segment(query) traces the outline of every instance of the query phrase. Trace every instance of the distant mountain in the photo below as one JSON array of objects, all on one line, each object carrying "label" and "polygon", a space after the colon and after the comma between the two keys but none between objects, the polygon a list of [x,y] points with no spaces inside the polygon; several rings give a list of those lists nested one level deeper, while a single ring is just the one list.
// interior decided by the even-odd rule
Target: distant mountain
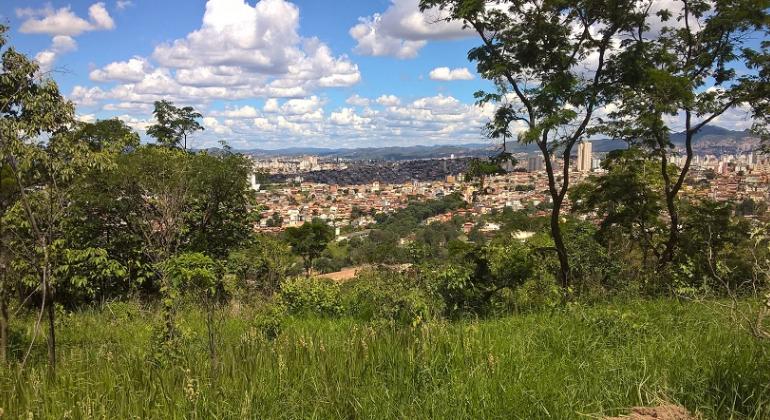
[{"label": "distant mountain", "polygon": [[[257,157],[292,156],[312,155],[330,158],[336,158],[356,160],[393,161],[440,158],[447,158],[453,155],[457,157],[474,157],[487,156],[497,149],[489,143],[473,143],[458,145],[431,145],[374,147],[356,148],[336,148],[296,147],[270,150],[266,149],[259,149],[239,150],[239,152]],[[700,153],[733,153],[740,150],[751,150],[757,146],[758,140],[748,131],[735,131],[716,126],[706,126],[694,138],[694,148]],[[628,148],[624,141],[609,139],[592,140],[594,153],[604,153],[614,150]],[[535,144],[526,145],[511,141],[508,146],[508,151],[512,153],[535,153],[539,150]],[[671,139],[676,146],[683,147],[685,140],[685,136],[683,132],[672,134]]]},{"label": "distant mountain", "polygon": [[259,157],[311,155],[356,160],[381,160],[390,161],[441,158],[447,158],[453,155],[461,157],[486,156],[494,147],[489,144],[464,144],[462,145],[436,145],[428,146],[424,145],[354,148],[325,148],[299,147],[269,150],[260,149],[240,150],[243,153]]}]

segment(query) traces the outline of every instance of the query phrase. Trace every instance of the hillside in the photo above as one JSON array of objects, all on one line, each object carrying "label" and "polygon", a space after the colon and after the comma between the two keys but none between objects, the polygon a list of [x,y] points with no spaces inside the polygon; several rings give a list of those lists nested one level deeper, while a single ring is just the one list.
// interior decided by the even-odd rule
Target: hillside
[{"label": "hillside", "polygon": [[[486,156],[496,151],[496,147],[491,142],[457,145],[426,145],[354,148],[329,148],[295,147],[269,150],[265,149],[258,149],[240,150],[240,152],[256,157],[292,156],[313,155],[323,157],[356,160],[381,160],[392,161],[437,158],[448,158],[453,155],[457,157],[475,157]],[[694,147],[699,153],[732,153],[742,150],[751,150],[757,147],[758,141],[749,131],[735,131],[716,126],[706,126],[695,136]],[[601,153],[628,147],[626,142],[609,139],[592,140],[594,153]],[[515,153],[536,153],[539,149],[534,145],[528,145],[512,142],[508,146],[509,151]],[[672,134],[671,139],[674,144],[680,147],[684,145],[685,134],[681,132]]]}]

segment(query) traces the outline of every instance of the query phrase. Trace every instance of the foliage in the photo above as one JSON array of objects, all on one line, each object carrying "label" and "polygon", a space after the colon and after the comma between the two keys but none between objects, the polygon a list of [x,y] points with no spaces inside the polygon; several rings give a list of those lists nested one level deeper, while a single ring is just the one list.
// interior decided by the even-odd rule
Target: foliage
[{"label": "foliage", "polygon": [[153,114],[157,120],[156,124],[151,125],[147,130],[148,135],[155,138],[159,144],[168,147],[182,147],[186,152],[187,148],[187,137],[197,131],[205,129],[196,121],[202,117],[202,115],[189,106],[178,108],[171,103],[165,100],[155,101]]},{"label": "foliage", "polygon": [[417,326],[438,316],[440,309],[437,303],[429,297],[425,288],[421,287],[416,278],[412,275],[389,270],[375,270],[371,269],[357,274],[356,279],[342,286],[342,295],[346,311],[355,318],[368,321],[381,320],[393,321],[403,325]]},{"label": "foliage", "polygon": [[234,251],[229,255],[227,263],[229,271],[237,275],[243,284],[269,295],[278,291],[283,280],[293,273],[293,268],[295,264],[295,257],[292,255],[290,245],[277,238],[263,235],[253,237],[248,247]]},{"label": "foliage", "polygon": [[314,314],[324,316],[339,316],[344,312],[344,308],[341,297],[340,286],[332,281],[327,279],[308,277],[296,277],[283,282],[279,293],[277,299],[281,306],[285,307],[288,312],[294,314]]},{"label": "foliage", "polygon": [[[481,44],[469,51],[468,58],[477,63],[477,70],[483,78],[490,80],[496,88],[494,92],[478,91],[475,96],[480,104],[493,103],[499,105],[488,133],[493,137],[505,137],[509,132],[508,124],[516,123],[520,129],[519,142],[536,145],[543,156],[549,185],[548,191],[553,205],[551,211],[551,233],[559,260],[561,285],[566,289],[570,286],[571,278],[569,257],[560,227],[560,212],[569,187],[571,153],[575,144],[587,134],[596,110],[613,100],[617,90],[617,79],[610,70],[625,45],[615,45],[614,39],[630,31],[637,16],[635,2],[623,0],[611,2],[593,1],[566,2],[559,0],[497,2],[496,7],[488,7],[486,2],[474,0],[420,0],[420,10],[438,8],[446,12],[446,21],[460,22],[479,36]],[[558,180],[552,161],[560,156],[564,171]],[[591,55],[595,60],[584,60]]]},{"label": "foliage", "polygon": [[487,313],[491,309],[490,303],[497,293],[504,289],[512,290],[524,283],[532,275],[534,261],[530,249],[516,240],[502,244],[492,244],[485,246],[472,246],[464,249],[455,248],[459,253],[452,256],[451,263],[444,265],[428,265],[423,272],[429,292],[438,297],[443,303],[445,315],[451,317],[469,313],[479,315]]},{"label": "foliage", "polygon": [[334,238],[335,234],[333,229],[323,221],[318,218],[309,223],[305,223],[299,227],[291,227],[285,230],[285,234],[286,240],[291,246],[294,252],[302,256],[307,274],[313,267],[313,261],[325,250],[327,246]]}]

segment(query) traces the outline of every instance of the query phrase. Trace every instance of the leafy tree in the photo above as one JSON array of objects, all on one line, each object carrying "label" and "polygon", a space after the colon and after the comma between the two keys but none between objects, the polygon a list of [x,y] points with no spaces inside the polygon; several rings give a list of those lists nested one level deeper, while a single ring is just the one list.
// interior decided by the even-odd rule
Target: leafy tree
[{"label": "leafy tree", "polygon": [[466,183],[475,180],[479,181],[479,187],[477,191],[473,196],[475,202],[477,198],[477,194],[485,195],[488,194],[488,190],[485,184],[485,180],[490,176],[502,174],[505,172],[497,161],[489,160],[482,160],[477,158],[473,158],[466,169],[465,178]]},{"label": "leafy tree", "polygon": [[18,186],[10,169],[3,159],[0,163],[0,363],[7,361],[7,356],[9,341],[9,301],[10,295],[14,289],[14,282],[11,273],[12,250],[9,246],[9,242],[8,233],[5,226],[4,221],[5,216],[9,209],[12,208],[18,198]]},{"label": "leafy tree", "polygon": [[614,231],[627,236],[633,244],[637,244],[641,247],[644,266],[650,252],[660,259],[659,241],[656,234],[661,230],[659,214],[663,209],[663,180],[657,167],[644,150],[637,148],[609,152],[601,167],[607,172],[600,176],[592,176],[572,190],[573,211],[580,213],[596,213],[601,222],[598,234],[608,248],[612,248],[611,240]]},{"label": "leafy tree", "polygon": [[[40,77],[39,67],[36,63],[6,44],[7,27],[0,25],[0,49],[4,49],[2,53],[2,73],[0,77],[0,157],[16,182],[19,198],[15,206],[18,214],[16,226],[27,234],[20,237],[20,243],[26,243],[19,253],[33,271],[41,294],[41,316],[44,310],[48,315],[48,353],[49,365],[53,372],[56,364],[55,326],[53,301],[52,254],[57,241],[61,238],[61,221],[64,216],[73,179],[79,173],[79,169],[95,163],[79,141],[66,133],[73,121],[74,106],[61,95],[55,82]],[[40,137],[45,134],[52,137],[44,144]]]},{"label": "leafy tree", "polygon": [[295,263],[295,257],[291,253],[291,249],[288,244],[278,239],[265,235],[260,235],[255,237],[247,247],[231,252],[228,258],[228,266],[231,272],[235,274],[247,285],[251,285],[270,296],[279,290],[281,282],[290,274]]},{"label": "leafy tree", "polygon": [[320,256],[330,241],[334,239],[334,230],[324,222],[319,219],[316,219],[309,223],[305,223],[299,227],[291,227],[285,230],[285,236],[295,253],[299,254],[303,259],[306,272],[309,275],[313,267],[313,263],[314,259]]},{"label": "leafy tree", "polygon": [[[663,184],[669,223],[668,236],[660,261],[661,266],[667,266],[674,258],[679,241],[681,221],[678,206],[678,195],[689,172],[693,156],[693,140],[704,127],[729,110],[742,105],[754,105],[755,116],[760,116],[767,102],[768,42],[763,40],[758,49],[750,40],[753,35],[767,35],[770,28],[770,3],[766,0],[679,0],[653,14],[647,13],[635,16],[634,29],[624,43],[627,47],[610,71],[618,76],[624,89],[618,98],[616,111],[609,114],[608,134],[642,145],[656,155]],[[667,120],[682,115],[685,159],[680,171],[670,174],[671,157],[677,153],[671,139],[671,130]],[[738,67],[747,67],[749,71],[737,71]]]},{"label": "leafy tree", "polygon": [[99,120],[93,123],[79,123],[75,130],[75,136],[83,141],[87,142],[91,150],[96,152],[106,150],[117,152],[129,151],[139,147],[140,141],[139,135],[135,132],[124,122],[116,118],[111,119]]},{"label": "leafy tree", "polygon": [[254,194],[249,185],[248,179],[251,169],[251,161],[243,155],[234,153],[226,147],[224,153],[214,155],[203,151],[190,156],[192,171],[190,180],[191,196],[188,232],[185,239],[185,248],[192,251],[202,252],[218,259],[224,259],[231,250],[244,244],[250,236],[256,221],[251,210]]},{"label": "leafy tree", "polygon": [[187,137],[197,131],[204,130],[203,126],[196,120],[203,117],[202,115],[189,106],[178,108],[172,103],[164,100],[154,102],[154,109],[153,113],[157,122],[147,128],[147,134],[157,140],[159,144],[168,147],[180,147],[181,144],[183,150],[187,151]]},{"label": "leafy tree", "polygon": [[[476,96],[480,103],[492,102],[500,104],[495,123],[496,133],[504,132],[503,124],[515,124],[523,130],[519,136],[520,142],[536,144],[543,155],[548,179],[549,191],[553,204],[551,215],[551,232],[560,263],[561,286],[566,289],[570,283],[570,264],[560,225],[560,214],[570,181],[570,158],[574,145],[586,136],[595,111],[612,99],[615,81],[607,70],[619,54],[615,39],[630,28],[636,2],[629,0],[612,1],[586,0],[567,2],[558,0],[528,1],[420,0],[421,10],[437,7],[447,11],[447,21],[460,21],[478,34],[483,44],[469,51],[468,58],[476,62],[479,73],[496,84],[496,93],[478,92]],[[561,157],[561,181],[552,162],[557,155]]]},{"label": "leafy tree", "polygon": [[517,241],[483,246],[455,246],[451,263],[439,265],[430,264],[423,268],[423,275],[430,291],[443,301],[446,315],[452,317],[465,313],[482,314],[489,309],[489,303],[496,293],[504,289],[513,289],[522,284],[532,275],[534,266],[530,249],[524,244]]},{"label": "leafy tree", "polygon": [[217,363],[216,342],[214,328],[214,314],[222,289],[221,267],[211,258],[201,253],[182,253],[164,261],[160,264],[162,270],[169,281],[171,288],[166,298],[175,302],[184,295],[192,296],[201,303],[205,310],[209,353],[212,369],[216,369]]}]

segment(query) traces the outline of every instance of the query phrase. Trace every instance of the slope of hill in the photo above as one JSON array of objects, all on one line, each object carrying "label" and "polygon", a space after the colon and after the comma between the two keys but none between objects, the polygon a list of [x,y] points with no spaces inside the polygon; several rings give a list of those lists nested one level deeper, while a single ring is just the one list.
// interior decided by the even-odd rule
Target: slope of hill
[{"label": "slope of hill", "polygon": [[[357,160],[391,161],[424,159],[456,157],[473,157],[486,156],[496,151],[496,146],[491,143],[473,143],[458,145],[427,145],[351,148],[335,148],[295,147],[269,150],[265,149],[259,149],[239,150],[243,153],[258,157],[293,156],[312,155],[324,157]],[[716,126],[705,126],[694,138],[694,148],[701,153],[732,153],[742,150],[751,150],[757,147],[758,139],[747,130],[743,131],[731,130]],[[626,148],[627,144],[623,141],[610,139],[592,140],[594,153],[603,153],[613,150]],[[511,142],[507,148],[511,153],[536,153],[539,149],[534,145]],[[671,134],[671,141],[678,147],[683,147],[685,140],[684,132]]]}]

